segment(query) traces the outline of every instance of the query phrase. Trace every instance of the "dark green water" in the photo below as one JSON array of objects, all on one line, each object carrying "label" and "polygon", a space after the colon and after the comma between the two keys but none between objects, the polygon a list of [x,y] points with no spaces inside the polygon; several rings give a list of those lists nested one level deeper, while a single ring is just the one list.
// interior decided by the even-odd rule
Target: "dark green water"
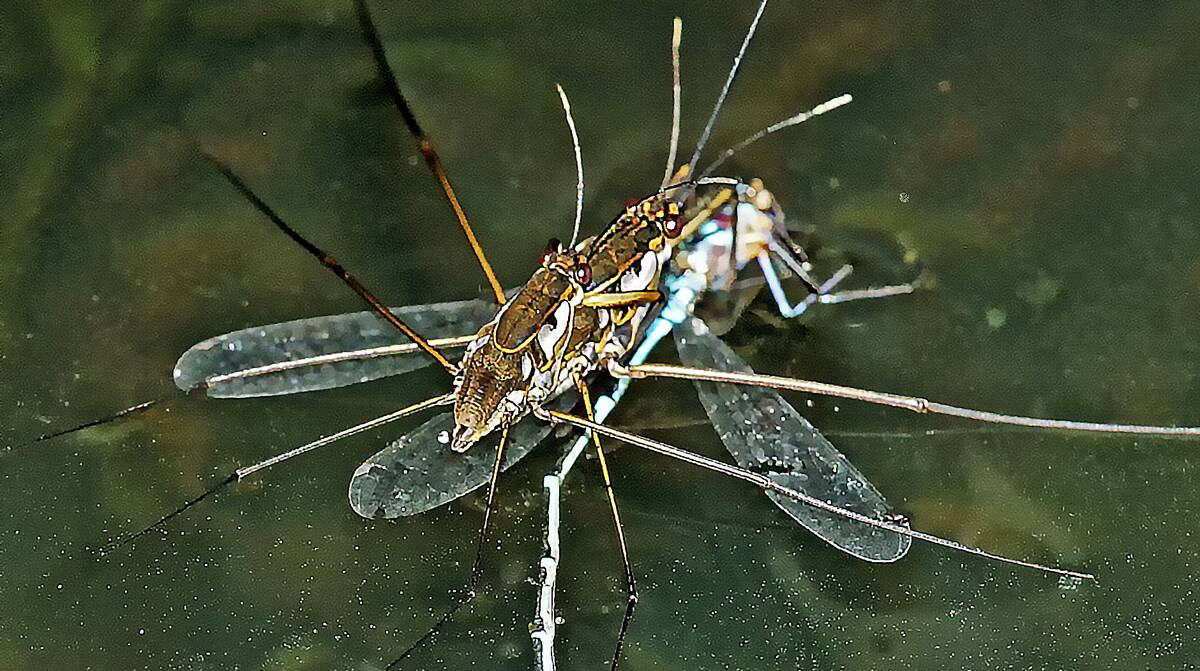
[{"label": "dark green water", "polygon": [[[727,338],[759,369],[1009,412],[1109,421],[1200,425],[1200,132],[1200,3],[1010,3],[970,10],[957,3],[779,3],[770,7],[713,141],[718,147],[840,92],[854,93],[854,105],[764,142],[741,157],[736,174],[764,177],[798,223],[813,227],[831,271],[845,258],[859,263],[854,281],[904,281],[924,267],[927,288],[915,296],[818,310],[796,324],[776,320],[762,297]],[[394,111],[381,99],[347,2],[309,2],[103,3],[70,9],[23,1],[0,7],[0,409],[0,444],[15,444],[169,391],[173,360],[195,341],[244,326],[360,308],[356,298],[266,224],[190,148],[191,136],[239,170],[288,220],[339,256],[391,305],[477,297],[483,280]],[[994,430],[818,398],[807,412],[917,527],[999,552],[1096,572],[1100,583],[1065,591],[1051,578],[919,545],[898,565],[859,564],[804,533],[751,488],[625,448],[611,458],[642,595],[622,669],[1182,669],[1196,664],[1200,444],[1190,442]],[[322,394],[236,403],[191,399],[154,414],[0,456],[0,669],[378,669],[422,632],[466,576],[482,505],[478,496],[409,521],[369,524],[348,509],[345,486],[356,465],[404,428],[359,437],[266,473],[117,554],[98,559],[88,549],[148,523],[235,467],[434,393],[446,380],[434,371]],[[460,7],[373,2],[395,70],[433,138],[506,286],[526,278],[546,238],[568,236],[575,176],[553,82],[570,92],[587,162],[587,229],[593,231],[626,199],[658,184],[668,135],[670,17],[684,16],[684,149],[691,147],[754,8],[751,3],[640,7],[530,3]],[[410,668],[526,668],[543,505],[538,484],[556,457],[546,448],[506,475],[482,600],[414,658]],[[593,462],[568,484],[561,662],[566,669],[604,668],[625,598],[616,546]],[[639,383],[614,422],[719,458],[724,453],[687,384]]]}]

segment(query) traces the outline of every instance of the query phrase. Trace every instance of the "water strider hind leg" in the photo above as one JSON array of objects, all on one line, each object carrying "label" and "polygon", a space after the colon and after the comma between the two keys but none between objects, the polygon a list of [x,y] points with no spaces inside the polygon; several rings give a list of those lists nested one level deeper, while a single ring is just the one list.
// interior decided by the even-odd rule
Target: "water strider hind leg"
[{"label": "water strider hind leg", "polygon": [[491,516],[495,508],[495,498],[498,478],[501,471],[509,430],[507,426],[502,430],[490,478],[483,520],[479,531],[475,554],[466,588],[451,607],[419,638],[407,648],[385,668],[389,671],[396,669],[413,652],[435,636],[446,623],[460,610],[474,600],[483,568],[483,556],[490,528]]}]

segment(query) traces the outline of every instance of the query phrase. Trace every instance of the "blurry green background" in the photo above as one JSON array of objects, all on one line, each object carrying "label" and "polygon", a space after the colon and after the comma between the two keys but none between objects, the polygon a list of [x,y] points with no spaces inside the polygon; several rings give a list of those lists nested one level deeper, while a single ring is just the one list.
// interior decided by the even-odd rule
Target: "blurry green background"
[{"label": "blurry green background", "polygon": [[[818,310],[799,322],[778,321],[762,296],[727,338],[760,370],[906,393],[997,411],[1110,421],[1199,425],[1200,167],[1200,3],[777,2],[768,11],[714,137],[714,150],[823,99],[851,91],[854,105],[756,145],[729,172],[763,177],[820,250],[824,273],[856,261],[851,283],[908,281],[923,267],[924,291],[909,297]],[[47,4],[19,0],[0,5],[0,442],[10,446],[169,391],[174,357],[198,340],[244,326],[360,308],[356,298],[262,220],[191,149],[191,137],[228,162],[295,226],[332,251],[391,305],[481,296],[482,277],[403,127],[382,96],[347,1]],[[1197,442],[997,430],[817,398],[806,411],[917,527],[995,551],[1095,571],[1100,583],[1065,591],[1051,578],[919,545],[896,566],[859,564],[803,532],[752,488],[627,448],[612,462],[642,596],[621,668],[653,669],[1180,669],[1198,659]],[[405,427],[357,437],[247,482],[119,553],[98,559],[89,549],[153,520],[236,467],[444,389],[443,375],[432,371],[323,394],[241,402],[187,400],[153,414],[0,455],[0,669],[378,669],[420,634],[466,577],[480,515],[480,496],[401,523],[370,523],[354,516],[344,496],[352,469]],[[587,164],[586,231],[596,231],[625,199],[658,185],[668,137],[670,17],[683,15],[684,144],[690,150],[754,9],[753,3],[497,3],[491,6],[371,2],[397,76],[435,142],[506,287],[527,278],[546,237],[569,235],[575,174],[553,82],[570,92]],[[556,459],[548,445],[506,476],[481,600],[413,658],[409,668],[526,668],[542,516],[539,480]],[[604,668],[625,602],[619,561],[595,465],[588,461],[568,485],[560,660],[564,669]],[[687,384],[639,382],[614,422],[716,457],[724,453]]]}]

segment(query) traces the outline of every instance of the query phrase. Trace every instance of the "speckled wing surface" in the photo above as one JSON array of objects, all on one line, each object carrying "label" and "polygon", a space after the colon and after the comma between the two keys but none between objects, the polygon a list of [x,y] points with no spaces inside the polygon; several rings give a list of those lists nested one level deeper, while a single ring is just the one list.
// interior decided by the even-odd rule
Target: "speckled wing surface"
[{"label": "speckled wing surface", "polygon": [[[444,505],[486,484],[490,480],[500,433],[494,432],[463,453],[453,452],[445,437],[454,427],[453,413],[445,412],[430,419],[368,459],[355,472],[348,487],[351,507],[361,516],[371,519],[410,516]],[[507,469],[525,456],[551,432],[552,425],[532,416],[527,416],[510,429],[502,468]],[[572,390],[552,400],[547,406],[557,410],[569,410],[578,401],[578,395]]]},{"label": "speckled wing surface", "polygon": [[[907,526],[905,521],[896,519],[884,497],[860,472],[793,407],[774,390],[751,386],[695,381],[699,397],[715,429],[739,466],[766,475],[773,481],[821,500],[861,514]],[[911,537],[873,527],[811,507],[773,493],[767,493],[773,502],[804,527],[835,547],[864,560],[875,562],[893,562],[905,555],[911,544]],[[754,373],[748,364],[698,320],[690,320],[675,329],[676,343],[681,362],[688,367]]]}]

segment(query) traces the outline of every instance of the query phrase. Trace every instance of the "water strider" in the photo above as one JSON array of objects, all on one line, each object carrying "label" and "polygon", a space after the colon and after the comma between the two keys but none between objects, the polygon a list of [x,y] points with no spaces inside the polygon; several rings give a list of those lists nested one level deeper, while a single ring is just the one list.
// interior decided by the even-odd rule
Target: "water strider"
[{"label": "water strider", "polygon": [[[460,332],[472,332],[476,329],[470,328]],[[412,324],[414,329],[423,332],[415,324]],[[212,389],[216,389],[217,387],[221,387],[221,385],[220,384],[216,384]],[[407,317],[402,316],[402,318],[408,322],[409,322],[409,318]],[[188,366],[181,366],[181,370],[186,370]],[[267,376],[265,376],[261,379],[268,379],[271,377]],[[301,342],[300,345],[302,346],[306,346],[304,342]],[[453,333],[455,332],[450,332],[449,336],[450,335],[457,335]],[[432,313],[436,314],[438,312],[436,311],[432,311]],[[485,320],[491,316],[488,316],[484,318]],[[247,339],[246,342],[250,342],[250,339]],[[232,381],[230,381],[230,384],[232,384]],[[320,377],[319,375],[316,377]],[[251,378],[246,378],[249,379]]]},{"label": "water strider", "polygon": [[[681,207],[692,200],[696,184],[682,178],[629,207],[594,238],[565,247],[553,242],[542,255],[542,267],[469,343],[461,365],[456,367],[435,355],[430,356],[455,374],[454,412],[439,415],[366,461],[351,480],[350,499],[355,510],[367,517],[407,515],[425,511],[489,481],[489,494],[470,579],[459,600],[401,658],[418,646],[473,597],[480,573],[482,550],[493,505],[496,480],[506,456],[525,454],[546,431],[507,432],[509,426],[572,386],[582,394],[588,416],[592,411],[584,375],[616,365],[630,349],[648,305],[658,300],[658,278],[664,262],[672,255],[670,242],[685,232]],[[805,504],[850,520],[861,536],[885,529],[894,547],[892,559],[904,553],[910,535],[965,549],[911,530],[887,513],[881,498],[865,511],[852,509],[860,487],[850,486],[838,500],[817,499],[788,485],[804,482],[799,476],[780,482],[664,446],[638,441],[639,445],[736,477],[741,477],[773,492],[786,508]],[[360,19],[384,80],[465,229],[470,230],[430,143],[421,132],[394,81],[366,10],[359,4]],[[295,454],[449,400],[442,395],[308,444],[283,456],[234,472],[221,486]],[[636,600],[636,587],[597,435],[593,434],[622,548],[629,598],[612,661],[615,667]],[[766,3],[761,4],[687,170],[693,170]],[[495,459],[462,459],[446,452],[461,452],[499,428]],[[225,167],[219,166],[228,179],[269,218],[295,239],[299,236]],[[794,124],[846,102],[840,99],[815,110],[789,119],[764,132]],[[760,255],[780,233],[762,237],[761,246],[746,245]],[[269,362],[249,368],[254,375],[276,373]],[[542,418],[570,422],[571,416],[556,411]],[[854,483],[856,472],[849,469],[838,477]],[[754,198],[758,193],[742,190],[738,198]],[[745,236],[763,232],[745,225]],[[235,376],[215,378],[219,383],[242,378]],[[806,279],[805,270],[797,264],[794,271]],[[415,344],[428,355],[431,345]],[[309,246],[318,259],[328,256]],[[483,252],[468,233],[478,256]],[[187,378],[206,378],[188,370]],[[204,343],[201,350],[213,349],[214,343]]]}]

